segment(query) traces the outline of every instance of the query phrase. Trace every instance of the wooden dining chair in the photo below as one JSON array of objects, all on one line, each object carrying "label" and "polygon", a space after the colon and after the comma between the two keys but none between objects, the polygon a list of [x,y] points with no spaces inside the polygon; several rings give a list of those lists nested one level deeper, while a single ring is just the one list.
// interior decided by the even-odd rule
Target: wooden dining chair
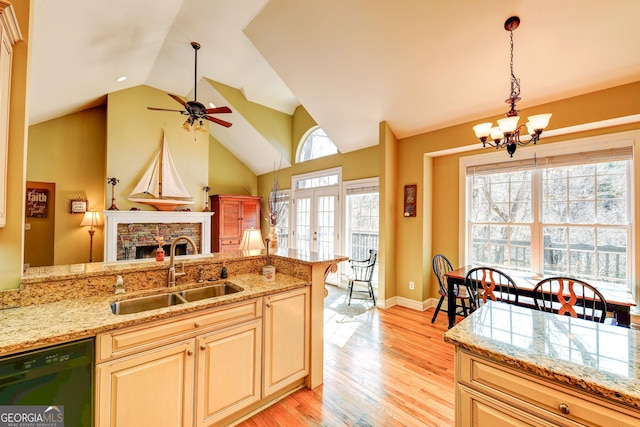
[{"label": "wooden dining chair", "polygon": [[607,305],[604,297],[595,287],[581,280],[568,277],[553,277],[544,279],[537,283],[533,289],[535,305],[538,310],[564,315],[568,315],[574,317],[578,317],[597,322],[604,323],[607,312]]},{"label": "wooden dining chair", "polygon": [[[453,270],[453,266],[447,257],[441,254],[438,254],[433,257],[432,265],[433,269],[433,273],[438,281],[439,288],[438,293],[440,296],[436,310],[431,319],[431,323],[435,322],[442,307],[442,304],[447,297],[447,277],[444,275]],[[471,305],[468,306],[470,297],[466,286],[456,286],[455,288],[456,296],[456,316],[462,316],[467,317],[471,309]]]},{"label": "wooden dining chair", "polygon": [[[369,249],[369,259],[360,260],[350,259],[349,262],[351,269],[351,273],[348,277],[348,286],[347,290],[348,294],[348,305],[350,306],[353,292],[360,293],[366,293],[367,297],[352,299],[359,299],[372,300],[374,306],[376,306],[376,302],[372,282],[378,251],[374,249]],[[366,284],[367,288],[366,290],[354,290],[354,284],[358,283],[358,282]]]},{"label": "wooden dining chair", "polygon": [[497,269],[490,267],[477,267],[470,270],[467,274],[465,280],[465,284],[474,297],[471,301],[472,312],[480,305],[485,303],[489,300],[514,304],[518,305],[518,289],[513,279],[505,273]]}]

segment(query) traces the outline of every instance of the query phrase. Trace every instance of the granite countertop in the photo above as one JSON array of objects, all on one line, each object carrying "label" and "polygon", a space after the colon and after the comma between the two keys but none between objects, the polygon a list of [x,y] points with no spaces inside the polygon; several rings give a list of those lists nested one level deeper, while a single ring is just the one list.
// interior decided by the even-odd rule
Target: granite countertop
[{"label": "granite countertop", "polygon": [[[305,280],[278,273],[274,282],[264,282],[261,274],[249,273],[230,277],[219,282],[187,284],[170,289],[166,287],[115,295],[88,297],[0,310],[0,355],[4,355],[94,336],[102,332],[183,314],[196,312],[204,309],[246,300],[301,287],[310,284]],[[143,295],[162,293],[223,282],[229,282],[242,287],[243,291],[233,294],[133,314],[116,315],[111,312],[110,303],[117,301]]]},{"label": "granite countertop", "polygon": [[489,302],[444,334],[444,341],[499,363],[541,377],[635,408],[640,410],[640,355],[638,347],[640,332],[636,330],[538,311],[508,304]]}]

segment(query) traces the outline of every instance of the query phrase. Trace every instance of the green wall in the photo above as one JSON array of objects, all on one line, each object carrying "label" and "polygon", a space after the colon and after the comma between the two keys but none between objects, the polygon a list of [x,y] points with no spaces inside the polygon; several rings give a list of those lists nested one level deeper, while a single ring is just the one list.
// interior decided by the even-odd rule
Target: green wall
[{"label": "green wall", "polygon": [[[105,204],[105,107],[98,107],[44,122],[30,127],[27,161],[27,180],[32,181],[52,182],[56,184],[54,265],[87,262],[89,239],[87,228],[78,226],[83,216],[69,213],[69,200],[79,195],[86,195],[88,202],[88,208],[102,212]],[[97,226],[93,246],[93,261],[103,261],[103,229]]]}]

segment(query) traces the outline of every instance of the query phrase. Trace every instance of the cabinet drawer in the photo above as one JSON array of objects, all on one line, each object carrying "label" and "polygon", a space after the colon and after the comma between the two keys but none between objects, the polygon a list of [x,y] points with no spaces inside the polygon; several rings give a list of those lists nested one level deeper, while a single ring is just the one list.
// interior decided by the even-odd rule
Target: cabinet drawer
[{"label": "cabinet drawer", "polygon": [[262,316],[262,299],[259,298],[228,306],[218,307],[198,313],[186,315],[115,331],[98,335],[97,343],[98,349],[97,354],[98,362],[134,353],[179,339],[194,336],[205,331],[217,329],[256,318]]},{"label": "cabinet drawer", "polygon": [[486,360],[460,350],[456,353],[460,359],[458,377],[458,381],[484,393],[495,397],[510,404],[526,409],[531,405],[545,410],[552,414],[589,426],[626,426],[630,427],[640,425],[640,413],[633,410],[585,393],[581,393],[564,386],[547,381]]}]

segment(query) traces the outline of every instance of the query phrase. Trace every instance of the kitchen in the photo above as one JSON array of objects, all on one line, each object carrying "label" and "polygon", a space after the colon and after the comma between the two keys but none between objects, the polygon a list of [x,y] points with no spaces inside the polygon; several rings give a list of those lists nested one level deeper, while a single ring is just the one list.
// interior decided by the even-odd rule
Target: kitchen
[{"label": "kitchen", "polygon": [[[470,119],[491,114],[470,116],[464,123],[397,139],[390,124],[383,123],[379,132],[381,143],[377,146],[351,152],[313,163],[311,167],[322,168],[340,165],[351,174],[350,179],[372,176],[381,176],[381,229],[385,231],[386,239],[380,253],[380,261],[385,266],[379,291],[382,300],[419,308],[438,294],[427,260],[436,252],[447,252],[456,264],[462,263],[458,211],[458,162],[461,154],[442,154],[447,150],[476,142],[470,129],[477,120]],[[150,144],[157,140],[164,122],[173,119],[153,117],[149,125],[127,112],[144,110],[147,106],[165,102],[166,92],[147,87],[138,87],[109,95],[109,104],[30,127],[28,131],[29,146],[45,147],[49,143],[63,141],[73,146],[73,150],[86,149],[74,163],[77,172],[86,168],[97,174],[90,179],[72,177],[85,181],[92,205],[107,206],[111,195],[104,182],[106,176],[127,176],[109,169],[100,170],[107,165],[122,168],[131,158],[119,149],[106,155],[100,149],[145,139]],[[20,105],[26,98],[26,69],[27,47],[18,43],[14,48],[14,83],[12,87],[12,105],[8,179],[7,226],[0,231],[0,254],[2,258],[2,289],[16,289],[20,282],[22,259],[20,248],[23,234],[22,207],[24,198],[21,178],[32,169],[24,169],[27,132],[25,128],[26,107]],[[590,92],[547,102],[530,110],[554,111],[553,128],[557,129],[637,115],[640,86],[636,79],[606,88],[595,88]],[[198,159],[209,159],[209,165],[200,170],[208,183],[210,174],[215,176],[214,183],[220,178],[212,171],[223,170],[239,163],[215,141],[207,148],[193,148]],[[238,189],[250,188],[249,194],[261,194],[272,182],[272,173],[250,177],[251,172],[241,167],[234,171],[237,183],[227,182],[228,187],[219,187],[216,193],[238,193]],[[636,122],[557,136],[543,137],[543,144],[576,139],[589,135],[599,135],[639,129]],[[418,182],[420,207],[416,217],[402,219],[402,185]],[[76,224],[65,247],[78,255],[62,264],[75,264],[86,257],[87,233]],[[293,129],[291,139],[296,142],[314,121],[302,107],[289,120]],[[28,35],[28,24],[23,25],[26,5],[15,4],[22,33]],[[282,182],[310,166],[295,165],[281,173]],[[100,256],[102,232],[99,228],[96,233],[95,248]],[[86,136],[97,143],[91,147],[82,144]],[[424,236],[424,244],[415,244],[415,236]],[[417,283],[413,291],[404,285],[411,281]],[[453,206],[454,210],[434,209],[435,206]],[[123,190],[118,196],[119,203],[128,194]],[[239,96],[239,92],[228,89],[228,96]],[[504,42],[497,48],[504,57]],[[64,133],[52,131],[59,126],[63,127]],[[194,180],[191,187],[199,188],[198,182]],[[116,114],[122,122],[112,122]],[[278,114],[267,115],[277,121]],[[116,190],[128,185],[122,182]],[[177,161],[182,153],[174,153]],[[136,99],[130,108],[125,105]],[[58,249],[59,256],[66,252]],[[150,138],[140,136],[152,134]]]}]

